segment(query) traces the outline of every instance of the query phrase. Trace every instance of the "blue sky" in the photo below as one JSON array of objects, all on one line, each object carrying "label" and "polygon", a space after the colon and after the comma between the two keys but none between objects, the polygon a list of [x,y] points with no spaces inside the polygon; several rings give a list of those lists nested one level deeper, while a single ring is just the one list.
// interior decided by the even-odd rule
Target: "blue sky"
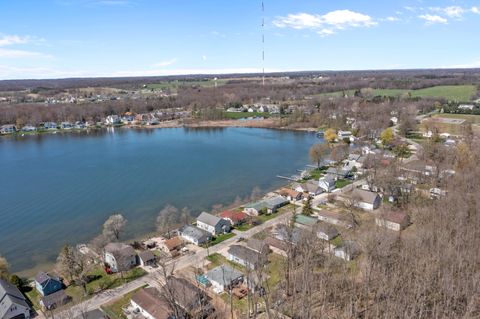
[{"label": "blue sky", "polygon": [[[261,1],[244,0],[35,0],[0,0],[0,79],[81,77],[92,76],[137,76],[206,73],[257,72],[262,69],[261,50],[261,24],[262,20]],[[265,0],[265,67],[267,71],[385,69],[449,67],[480,67],[480,1],[423,1],[419,0],[375,1]]]}]

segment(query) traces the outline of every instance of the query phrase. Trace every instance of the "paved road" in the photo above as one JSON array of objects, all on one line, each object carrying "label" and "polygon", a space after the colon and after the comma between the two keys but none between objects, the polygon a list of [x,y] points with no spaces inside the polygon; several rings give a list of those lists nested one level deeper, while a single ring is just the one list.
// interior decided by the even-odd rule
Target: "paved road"
[{"label": "paved road", "polygon": [[[69,319],[76,317],[82,313],[96,309],[103,305],[147,284],[151,286],[160,286],[162,279],[161,270],[158,269],[142,277],[116,288],[105,291],[95,295],[90,299],[78,304],[63,312],[55,315],[56,318]],[[271,219],[262,224],[243,232],[233,230],[238,235],[209,248],[208,253],[211,254],[227,249],[231,244],[237,241],[239,237],[249,238],[255,234],[275,225],[287,221],[289,217],[288,214],[284,214]],[[191,266],[200,265],[207,255],[207,249],[203,249],[194,254],[183,256],[171,262],[169,266],[177,270]],[[38,318],[44,318],[41,314]]]}]

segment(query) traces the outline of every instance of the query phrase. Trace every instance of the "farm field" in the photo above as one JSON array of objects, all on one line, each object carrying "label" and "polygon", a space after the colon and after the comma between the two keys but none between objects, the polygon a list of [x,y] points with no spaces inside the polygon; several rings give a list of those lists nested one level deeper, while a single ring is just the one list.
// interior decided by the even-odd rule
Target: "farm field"
[{"label": "farm field", "polygon": [[[175,90],[181,87],[187,87],[198,86],[206,88],[214,87],[216,81],[212,80],[207,80],[185,81],[166,81],[158,83],[153,83],[147,84],[146,89],[160,90],[169,89]],[[217,79],[217,86],[221,86],[226,84],[230,80],[226,79]]]},{"label": "farm field", "polygon": [[[428,88],[416,90],[394,89],[362,89],[362,91],[365,95],[378,96],[399,96],[411,94],[411,97],[428,98],[444,98],[448,100],[461,101],[471,101],[476,91],[476,87],[473,85],[453,85],[449,86],[436,86]],[[339,91],[335,92],[318,94],[312,97],[342,97],[344,93],[348,96],[353,96],[355,91],[353,90],[349,90],[345,91]]]},{"label": "farm field", "polygon": [[[435,115],[430,119],[425,119],[420,126],[421,131],[425,132],[433,127],[435,127],[441,133],[447,133],[455,135],[462,135],[464,128],[463,128],[465,124],[473,124],[472,126],[474,133],[479,134],[480,132],[480,115],[460,114],[448,114],[439,114]],[[457,123],[447,121],[450,120],[461,120]]]}]

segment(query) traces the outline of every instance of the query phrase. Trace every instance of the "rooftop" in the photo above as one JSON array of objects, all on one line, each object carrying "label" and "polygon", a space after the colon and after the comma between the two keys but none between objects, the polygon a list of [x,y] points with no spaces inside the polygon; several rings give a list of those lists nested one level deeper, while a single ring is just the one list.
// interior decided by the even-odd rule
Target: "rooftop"
[{"label": "rooftop", "polygon": [[240,272],[227,265],[222,265],[213,269],[206,273],[206,278],[210,280],[211,281],[216,282],[222,285],[223,286],[227,286],[237,279],[243,277],[243,274]]},{"label": "rooftop", "polygon": [[221,218],[206,212],[202,212],[197,218],[197,221],[204,223],[211,226],[215,226],[220,222]]}]

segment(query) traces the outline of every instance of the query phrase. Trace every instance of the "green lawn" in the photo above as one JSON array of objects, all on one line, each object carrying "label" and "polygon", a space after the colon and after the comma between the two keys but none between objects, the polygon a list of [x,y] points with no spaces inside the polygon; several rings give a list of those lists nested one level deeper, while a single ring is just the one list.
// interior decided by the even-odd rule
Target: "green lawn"
[{"label": "green lawn", "polygon": [[123,312],[122,308],[126,306],[130,303],[131,298],[136,291],[143,288],[144,287],[146,287],[146,285],[142,287],[124,295],[119,299],[101,306],[101,309],[112,319],[126,319],[126,317]]},{"label": "green lawn", "polygon": [[225,233],[227,234],[222,234],[215,237],[215,239],[210,242],[210,246],[213,246],[222,242],[226,240],[235,236],[235,234],[233,233]]},{"label": "green lawn", "polygon": [[241,231],[246,231],[254,227],[252,224],[247,223],[243,223],[243,224],[236,226],[235,229]]},{"label": "green lawn", "polygon": [[331,240],[330,243],[335,246],[337,247],[342,245],[343,244],[343,240],[341,236],[337,236],[337,237]]},{"label": "green lawn", "polygon": [[[125,283],[132,281],[146,274],[146,271],[141,268],[137,267],[123,274],[123,280],[120,274],[116,274],[108,275],[101,267],[97,267],[88,274],[100,276],[99,279],[93,281],[87,284],[87,291],[89,296],[101,291],[118,287]],[[66,292],[67,294],[72,297],[74,302],[82,299],[84,294],[83,288],[80,286],[72,286],[67,287]]]},{"label": "green lawn", "polygon": [[37,290],[35,288],[31,288],[33,289],[25,293],[25,294],[32,304],[34,308],[38,310],[41,309],[39,302],[40,302],[41,297]]},{"label": "green lawn", "polygon": [[340,179],[335,182],[336,189],[337,188],[342,188],[352,183],[352,181],[345,179]]},{"label": "green lawn", "polygon": [[325,167],[316,168],[311,171],[310,172],[310,178],[308,179],[312,179],[317,180],[324,176],[324,172],[329,168],[324,166]]},{"label": "green lawn", "polygon": [[229,119],[238,119],[256,117],[263,117],[265,118],[269,116],[269,113],[251,112],[224,112],[225,117]]}]

